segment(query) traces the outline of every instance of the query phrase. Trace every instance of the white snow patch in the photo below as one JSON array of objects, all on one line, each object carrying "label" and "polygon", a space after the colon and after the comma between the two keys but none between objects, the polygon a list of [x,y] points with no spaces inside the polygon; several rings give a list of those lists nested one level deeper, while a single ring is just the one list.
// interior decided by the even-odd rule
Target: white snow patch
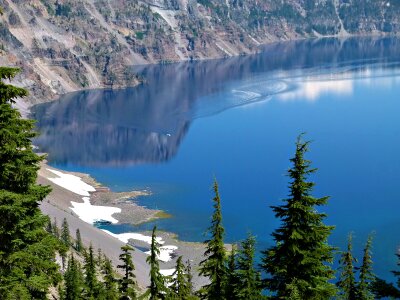
[{"label": "white snow patch", "polygon": [[160,274],[162,274],[164,276],[173,276],[171,275],[175,272],[175,268],[171,268],[173,269],[164,269],[160,270]]},{"label": "white snow patch", "polygon": [[71,201],[72,206],[71,208],[79,217],[79,218],[88,223],[92,224],[96,221],[104,220],[113,223],[118,223],[118,220],[112,217],[113,214],[121,212],[121,209],[116,207],[100,206],[95,206],[90,203],[90,197],[83,197],[83,203],[79,203]]},{"label": "white snow patch", "polygon": [[[160,252],[159,256],[158,254],[157,257],[158,259],[164,262],[167,262],[171,260],[171,256],[174,251],[178,249],[178,246],[168,245],[167,246],[163,246],[159,248]],[[150,251],[148,251],[144,253],[150,255]]]},{"label": "white snow patch", "polygon": [[77,176],[69,174],[62,173],[62,172],[50,169],[46,169],[49,171],[53,173],[59,177],[52,178],[48,178],[49,180],[58,185],[62,187],[79,195],[88,197],[89,196],[90,196],[89,192],[94,192],[95,188],[94,187],[83,182],[81,178]]},{"label": "white snow patch", "polygon": [[[151,236],[146,236],[142,234],[129,232],[130,233],[127,233],[115,234],[107,230],[102,229],[104,230],[103,231],[112,236],[116,238],[125,243],[129,243],[128,242],[130,239],[143,241],[149,244],[151,244]],[[161,244],[163,244],[165,243],[162,239],[161,237],[156,237],[156,241]]]}]

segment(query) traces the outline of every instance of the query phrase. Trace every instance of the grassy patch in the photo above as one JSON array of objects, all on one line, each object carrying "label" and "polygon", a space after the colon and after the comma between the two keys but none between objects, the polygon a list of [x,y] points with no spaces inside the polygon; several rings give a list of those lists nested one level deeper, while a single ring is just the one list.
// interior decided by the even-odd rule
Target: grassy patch
[{"label": "grassy patch", "polygon": [[164,219],[168,218],[172,218],[172,215],[163,211],[161,211],[157,212],[154,216],[156,218]]}]

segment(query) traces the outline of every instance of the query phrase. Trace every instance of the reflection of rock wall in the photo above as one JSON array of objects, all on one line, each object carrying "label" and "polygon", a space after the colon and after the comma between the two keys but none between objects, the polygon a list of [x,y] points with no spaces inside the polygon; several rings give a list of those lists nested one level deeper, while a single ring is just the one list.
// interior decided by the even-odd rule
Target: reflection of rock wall
[{"label": "reflection of rock wall", "polygon": [[53,161],[61,163],[71,162],[75,164],[90,165],[120,165],[166,161],[176,154],[179,145],[189,126],[189,122],[183,118],[176,115],[173,111],[175,103],[157,103],[157,101],[147,101],[144,96],[139,100],[135,100],[134,90],[130,89],[116,92],[104,91],[85,92],[47,105],[39,105],[34,110],[34,117],[39,120],[38,125],[42,134],[36,141],[42,151],[50,153],[49,158]]},{"label": "reflection of rock wall", "polygon": [[[265,52],[258,55],[211,61],[148,66],[135,70],[147,79],[147,83],[134,88],[116,91],[97,90],[67,95],[59,101],[35,107],[33,117],[39,120],[38,125],[42,134],[36,141],[42,151],[50,153],[50,159],[56,162],[98,166],[120,165],[167,161],[177,153],[178,148],[198,110],[206,107],[207,115],[226,109],[236,104],[226,99],[232,90],[236,89],[236,98],[246,92],[255,94],[258,75],[263,78],[258,88],[260,94],[274,94],[273,80],[282,76],[300,76],[306,72],[323,72],[330,68],[337,72],[362,68],[368,63],[387,63],[382,65],[386,68],[390,68],[390,62],[400,61],[400,40],[385,38],[342,39],[330,39],[273,44],[267,47]],[[222,101],[212,95],[217,93],[222,97]]]}]

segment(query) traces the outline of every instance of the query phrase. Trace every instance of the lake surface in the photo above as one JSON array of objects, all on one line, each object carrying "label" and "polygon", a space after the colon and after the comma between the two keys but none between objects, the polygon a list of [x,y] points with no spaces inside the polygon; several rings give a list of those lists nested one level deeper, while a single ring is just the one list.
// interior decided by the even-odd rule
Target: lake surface
[{"label": "lake surface", "polygon": [[[99,90],[68,94],[56,102],[36,106],[32,116],[37,119],[41,136],[35,141],[41,151],[48,152],[51,165],[58,168],[88,173],[115,191],[147,188],[154,194],[139,199],[140,203],[148,207],[163,209],[174,216],[170,219],[156,221],[159,229],[176,232],[182,240],[202,241],[212,213],[212,183],[215,175],[219,182],[224,222],[228,243],[243,239],[249,230],[256,235],[261,250],[271,244],[270,234],[279,224],[268,206],[279,205],[288,193],[286,171],[290,166],[289,159],[294,155],[294,143],[297,135],[306,131],[306,139],[313,140],[308,157],[319,170],[311,180],[316,181],[315,196],[331,196],[328,206],[320,208],[329,215],[325,223],[336,226],[329,243],[344,249],[348,232],[354,232],[355,254],[361,258],[361,250],[369,233],[375,232],[373,253],[376,273],[383,278],[392,279],[390,271],[396,268],[395,253],[400,247],[400,96],[400,40],[387,38],[362,38],[344,40],[330,39],[274,44],[266,47],[257,55],[220,60],[142,67],[135,70],[146,79],[146,83],[134,88],[115,91]],[[122,232],[152,228],[153,223],[136,227],[121,225],[107,227],[114,232]]]}]

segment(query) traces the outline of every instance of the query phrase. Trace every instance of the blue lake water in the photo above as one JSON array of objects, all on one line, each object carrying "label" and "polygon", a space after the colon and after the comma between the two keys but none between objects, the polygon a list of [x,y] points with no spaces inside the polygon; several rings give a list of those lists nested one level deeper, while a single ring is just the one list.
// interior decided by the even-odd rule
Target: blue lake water
[{"label": "blue lake water", "polygon": [[[349,232],[354,232],[355,254],[361,257],[361,249],[369,233],[375,232],[374,249],[375,272],[381,277],[391,279],[390,271],[396,268],[395,254],[400,245],[400,96],[400,40],[388,38],[361,38],[345,40],[329,39],[274,44],[266,47],[257,55],[220,60],[141,67],[135,70],[146,79],[146,83],[134,88],[114,91],[102,90],[80,92],[67,95],[55,102],[36,106],[33,112],[42,135],[36,141],[41,150],[48,153],[51,165],[63,169],[88,173],[115,191],[122,191],[145,188],[152,191],[152,196],[139,198],[139,202],[148,207],[162,209],[172,214],[173,218],[155,221],[160,229],[176,232],[182,240],[202,241],[212,213],[212,183],[214,175],[219,181],[227,243],[243,239],[249,230],[256,235],[261,250],[271,244],[270,234],[279,224],[268,206],[279,205],[288,193],[288,179],[285,175],[294,151],[294,140],[299,133],[306,132],[306,138],[313,140],[308,157],[319,170],[311,180],[316,181],[315,196],[331,196],[328,206],[320,208],[329,215],[325,223],[337,226],[330,239],[330,243],[343,249]],[[111,231],[120,232],[152,228],[154,222],[137,227],[124,224],[108,227]]]}]

